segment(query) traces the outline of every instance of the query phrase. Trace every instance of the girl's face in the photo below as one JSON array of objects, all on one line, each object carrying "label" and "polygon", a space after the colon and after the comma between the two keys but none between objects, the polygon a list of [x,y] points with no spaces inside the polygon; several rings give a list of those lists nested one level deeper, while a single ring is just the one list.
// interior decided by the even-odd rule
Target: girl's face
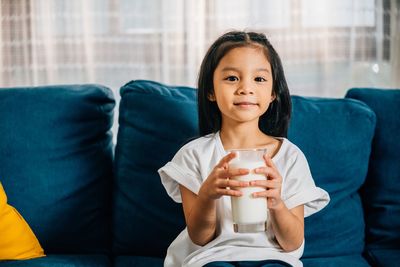
[{"label": "girl's face", "polygon": [[214,95],[209,96],[209,100],[216,101],[222,116],[222,126],[229,124],[234,125],[239,123],[252,122],[258,124],[259,117],[264,114],[275,97],[272,90],[273,84],[271,66],[264,53],[262,47],[254,47],[241,47],[232,49],[221,59],[214,73],[213,81],[214,89]]}]

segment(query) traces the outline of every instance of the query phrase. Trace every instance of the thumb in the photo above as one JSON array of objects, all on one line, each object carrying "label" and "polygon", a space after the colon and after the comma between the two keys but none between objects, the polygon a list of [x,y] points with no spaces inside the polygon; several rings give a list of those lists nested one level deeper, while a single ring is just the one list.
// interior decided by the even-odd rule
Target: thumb
[{"label": "thumb", "polygon": [[266,154],[265,153],[263,157],[265,162],[268,167],[276,168],[275,167],[275,166],[270,156]]}]

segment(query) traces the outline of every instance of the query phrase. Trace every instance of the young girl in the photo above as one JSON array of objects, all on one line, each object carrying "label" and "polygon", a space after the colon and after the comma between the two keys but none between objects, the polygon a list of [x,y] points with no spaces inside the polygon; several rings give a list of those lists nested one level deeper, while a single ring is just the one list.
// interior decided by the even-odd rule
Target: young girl
[{"label": "young girl", "polygon": [[[169,247],[163,266],[271,266],[272,262],[281,266],[302,266],[300,259],[304,246],[304,217],[312,214],[323,208],[329,201],[329,196],[325,191],[315,186],[305,157],[298,147],[286,139],[291,110],[291,101],[280,58],[264,34],[249,32],[229,32],[220,37],[209,49],[202,63],[199,76],[198,91],[199,124],[201,137],[184,145],[177,153],[172,160],[159,170],[162,182],[168,193],[176,202],[182,202],[187,227],[180,234]],[[266,198],[268,209],[268,223],[266,232],[250,233],[234,233],[230,197],[241,197],[240,187],[262,187],[266,190],[254,193],[253,198]],[[228,164],[237,155],[225,152],[232,149],[248,149],[251,148],[266,148],[268,153],[264,155],[265,165],[253,170],[243,169],[230,169]],[[248,182],[235,181],[232,177],[247,174],[252,171],[265,175],[268,179]]]}]

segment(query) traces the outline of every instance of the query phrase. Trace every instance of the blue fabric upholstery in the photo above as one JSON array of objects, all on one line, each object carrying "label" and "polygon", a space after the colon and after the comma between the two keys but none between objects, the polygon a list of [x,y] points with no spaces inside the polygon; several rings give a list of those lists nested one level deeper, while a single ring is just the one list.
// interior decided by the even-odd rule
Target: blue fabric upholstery
[{"label": "blue fabric upholstery", "polygon": [[[129,256],[119,256],[115,258],[114,265],[116,267],[126,267],[130,266],[141,267],[162,267],[164,259],[162,258],[151,257]],[[244,262],[235,262],[234,265],[224,262],[216,262],[210,263],[204,266],[211,266],[215,267],[220,266],[225,266],[230,267],[228,266],[249,267],[277,267],[290,266],[284,262],[276,261],[258,261],[256,262],[246,261]],[[357,267],[359,266],[354,266]]]},{"label": "blue fabric upholstery", "polygon": [[371,261],[371,265],[373,266],[380,267],[398,267],[400,262],[400,253],[399,249],[368,249],[367,254],[368,259]]},{"label": "blue fabric upholstery", "polygon": [[375,127],[375,115],[368,106],[359,101],[348,99],[309,98],[292,96],[293,110],[291,124],[289,130],[289,138],[300,147],[308,160],[313,177],[317,185],[329,192],[331,199],[329,205],[321,211],[305,219],[305,246],[304,257],[325,257],[355,254],[361,255],[364,247],[364,223],[362,206],[358,192],[365,179],[367,173],[371,142]]},{"label": "blue fabric upholstery", "polygon": [[[45,250],[47,257],[23,261],[1,261],[0,266],[138,266],[162,266],[167,247],[185,226],[181,205],[175,203],[169,198],[161,184],[157,169],[164,165],[184,143],[198,135],[196,100],[196,90],[188,87],[173,87],[149,81],[133,81],[121,88],[120,121],[114,165],[112,139],[110,130],[115,102],[110,90],[100,85],[73,85],[4,89],[0,89],[0,178],[9,198],[9,203],[17,208],[32,228]],[[308,159],[316,184],[329,192],[332,200],[325,209],[305,220],[306,245],[302,260],[305,267],[363,266],[397,266],[400,261],[400,221],[400,158],[398,137],[400,133],[400,90],[352,89],[345,99],[334,99],[293,96],[293,114],[288,138],[300,147]]]},{"label": "blue fabric upholstery", "polygon": [[113,110],[115,103],[111,91],[103,86],[91,85],[68,85],[31,88],[0,89],[0,118],[1,122],[0,133],[0,178],[9,198],[9,203],[17,209],[29,224],[38,238],[46,253],[95,253],[107,251],[110,243],[110,228],[108,220],[110,216],[110,190],[112,171],[112,136],[110,130],[113,120]]},{"label": "blue fabric upholstery", "polygon": [[315,258],[304,258],[302,259],[303,265],[305,267],[340,267],[344,266],[359,267],[366,267],[370,266],[368,262],[360,255],[346,255],[342,256],[327,257]]},{"label": "blue fabric upholstery", "polygon": [[161,267],[163,266],[164,258],[151,257],[131,256],[117,256],[114,261],[114,262],[113,266],[118,267],[128,267],[132,266],[139,267]]},{"label": "blue fabric upholstery", "polygon": [[278,260],[266,260],[262,261],[245,261],[225,262],[221,261],[208,263],[209,264],[204,265],[204,267],[289,267],[293,266],[289,264]]},{"label": "blue fabric upholstery", "polygon": [[147,81],[135,81],[127,84],[121,88],[121,97],[118,134],[115,158],[115,172],[114,213],[113,246],[116,253],[128,253],[134,255],[153,256],[164,257],[167,248],[172,241],[185,226],[181,206],[173,202],[165,192],[160,180],[157,170],[170,160],[185,141],[197,134],[196,92],[193,88],[179,87],[168,87],[158,83]]},{"label": "blue fabric upholstery", "polygon": [[[400,128],[400,90],[386,89],[388,90],[361,88],[355,88],[348,91],[346,97],[358,99],[364,102],[374,110],[377,118],[377,127],[373,141],[368,176],[362,191],[366,222],[366,245],[374,259],[385,263],[379,266],[388,266],[390,260],[396,258],[396,264],[399,264],[400,246],[400,146],[399,138]],[[389,255],[391,251],[394,255]]]},{"label": "blue fabric upholstery", "polygon": [[39,258],[35,259],[19,261],[0,261],[0,267],[28,267],[32,266],[37,267],[102,267],[111,266],[111,263],[108,257],[104,255],[54,255],[49,255],[43,258]]}]

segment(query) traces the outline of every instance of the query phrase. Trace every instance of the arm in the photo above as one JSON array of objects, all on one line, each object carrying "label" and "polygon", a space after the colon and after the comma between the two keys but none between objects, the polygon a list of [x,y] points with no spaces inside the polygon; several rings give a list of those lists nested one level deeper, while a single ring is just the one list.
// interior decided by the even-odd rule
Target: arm
[{"label": "arm", "polygon": [[216,202],[222,195],[235,196],[240,196],[242,193],[238,190],[233,190],[226,187],[241,187],[248,186],[248,182],[242,182],[228,179],[229,177],[248,174],[249,170],[243,169],[229,170],[228,165],[229,161],[235,157],[235,153],[230,153],[219,162],[202,185],[197,195],[181,185],[180,186],[183,208],[186,224],[188,229],[188,233],[193,243],[203,246],[211,241],[215,238],[217,220],[216,222]]},{"label": "arm", "polygon": [[292,251],[300,247],[304,238],[304,206],[301,205],[289,210],[281,198],[281,190],[282,178],[273,162],[269,156],[265,155],[264,159],[267,166],[263,168],[259,168],[253,171],[267,175],[267,180],[251,181],[249,186],[255,186],[266,187],[265,191],[254,193],[253,197],[266,197],[271,217],[271,222],[278,242],[284,251]]},{"label": "arm", "polygon": [[303,205],[298,206],[290,210],[287,208],[283,202],[282,203],[281,207],[277,208],[270,209],[270,212],[272,224],[277,240],[283,250],[287,251],[291,251],[295,250],[300,247],[303,241],[304,237],[304,209]]},{"label": "arm", "polygon": [[202,246],[213,240],[215,236],[216,222],[216,205],[215,200],[211,200],[203,199],[198,196],[191,191],[184,187],[185,186],[180,185],[180,189],[182,198],[182,201],[186,224],[188,229],[188,233],[192,241],[196,244]]}]

